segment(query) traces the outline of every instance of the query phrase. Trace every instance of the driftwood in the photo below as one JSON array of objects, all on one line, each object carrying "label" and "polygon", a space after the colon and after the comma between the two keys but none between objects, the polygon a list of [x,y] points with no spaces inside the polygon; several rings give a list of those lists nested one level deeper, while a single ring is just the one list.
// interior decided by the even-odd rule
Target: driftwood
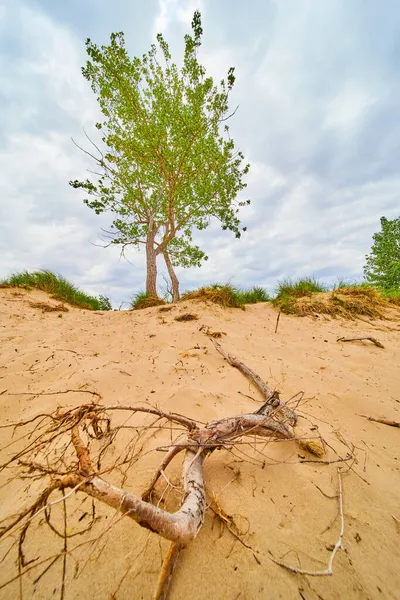
[{"label": "driftwood", "polygon": [[338,338],[336,342],[346,342],[357,341],[368,340],[378,347],[384,349],[384,346],[375,338],[371,336],[360,336],[358,337],[346,338],[342,337]]},{"label": "driftwood", "polygon": [[394,427],[396,427],[400,428],[400,421],[388,420],[383,418],[379,418],[366,415],[359,415],[371,421],[377,422],[383,424]]},{"label": "driftwood", "polygon": [[[155,406],[120,404],[99,405],[100,395],[85,389],[96,398],[93,402],[63,411],[58,409],[52,413],[41,413],[32,418],[4,426],[21,433],[20,437],[14,435],[7,449],[17,442],[19,449],[0,466],[0,471],[15,469],[17,473],[14,479],[21,478],[45,482],[45,486],[32,504],[0,524],[0,540],[15,539],[18,573],[1,585],[0,590],[42,564],[44,570],[34,581],[39,580],[58,559],[62,559],[61,600],[65,592],[67,556],[74,550],[68,546],[69,538],[89,532],[95,521],[94,504],[91,523],[74,534],[68,533],[66,502],[73,495],[85,495],[114,509],[123,518],[128,517],[143,527],[163,537],[171,542],[163,563],[155,596],[158,600],[166,598],[176,562],[182,551],[197,535],[203,524],[206,508],[206,498],[203,471],[204,460],[218,450],[231,448],[238,444],[266,440],[296,440],[292,427],[297,421],[296,413],[251,369],[230,354],[211,336],[214,346],[225,359],[253,382],[261,393],[264,401],[261,407],[253,413],[240,414],[203,424],[180,414],[166,412]],[[150,438],[167,425],[171,428],[171,443],[156,449],[167,453],[140,497],[123,490],[127,474],[141,455],[143,446]],[[40,522],[39,515],[49,527],[64,540],[63,551],[49,559],[27,561],[24,552],[24,543],[30,524]],[[153,504],[156,483],[162,477],[171,485],[165,473],[170,462],[183,451],[182,475],[183,493],[180,507],[174,513]],[[123,445],[123,453],[116,457],[112,455],[112,466],[103,466],[108,449],[125,429],[130,429],[133,441]],[[64,508],[64,530],[60,532],[52,525],[51,508],[60,503]],[[149,424],[130,426],[125,424],[135,413],[156,419]],[[123,473],[120,487],[106,480],[108,474]],[[61,498],[52,499],[56,492],[63,494]],[[240,540],[246,548],[251,546]],[[177,432],[173,438],[172,430]]]},{"label": "driftwood", "polygon": [[[65,412],[58,411],[52,414],[40,414],[36,418],[9,425],[17,429],[29,425],[35,427],[37,422],[41,424],[35,439],[0,467],[4,469],[17,464],[24,467],[24,472],[36,477],[50,477],[51,482],[34,503],[1,528],[0,539],[21,531],[19,544],[21,548],[29,525],[36,517],[51,507],[50,497],[57,489],[64,494],[66,490],[83,493],[105,504],[144,527],[173,542],[164,562],[155,598],[165,598],[175,563],[182,549],[195,538],[203,523],[206,506],[203,473],[203,462],[206,456],[214,451],[231,445],[248,436],[275,439],[294,439],[293,433],[286,424],[280,422],[274,415],[252,414],[239,415],[211,422],[205,426],[200,426],[192,420],[177,414],[167,413],[154,407],[130,405],[106,405],[86,404]],[[89,447],[91,439],[102,440],[113,434],[109,415],[119,411],[134,413],[146,413],[181,426],[187,431],[186,438],[172,445],[141,499],[108,482],[93,464]],[[185,454],[182,469],[182,477],[184,493],[182,504],[176,512],[172,513],[153,505],[150,501],[152,491],[158,479],[172,459],[183,450]],[[47,463],[31,460],[31,456],[44,451],[60,437],[69,434],[77,461],[62,473],[56,459],[52,465],[47,454]],[[69,497],[70,491],[63,499]],[[85,433],[86,441],[82,440]]]}]

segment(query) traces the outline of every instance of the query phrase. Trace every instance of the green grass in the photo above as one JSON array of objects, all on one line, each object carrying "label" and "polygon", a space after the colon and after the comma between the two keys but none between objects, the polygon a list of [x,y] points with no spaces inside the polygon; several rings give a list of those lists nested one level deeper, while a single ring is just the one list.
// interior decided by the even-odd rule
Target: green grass
[{"label": "green grass", "polygon": [[393,304],[400,306],[400,289],[396,288],[392,289],[380,290],[381,295],[388,301]]},{"label": "green grass", "polygon": [[262,302],[268,302],[270,298],[265,289],[259,286],[255,286],[247,290],[238,287],[229,282],[224,284],[216,283],[204,286],[196,290],[189,291],[182,294],[182,300],[198,300],[211,301],[224,307],[228,307],[245,309],[246,304]]},{"label": "green grass", "polygon": [[265,289],[259,286],[254,286],[248,290],[242,289],[237,290],[238,298],[245,304],[253,304],[263,302],[270,302],[270,297]]},{"label": "green grass", "polygon": [[365,281],[350,281],[345,279],[339,278],[338,278],[337,282],[331,287],[332,291],[333,291],[340,289],[355,288],[376,289],[372,285]]},{"label": "green grass", "polygon": [[293,311],[293,306],[297,299],[303,297],[311,297],[312,294],[318,292],[325,292],[329,289],[314,277],[306,277],[296,281],[288,278],[279,281],[275,296],[272,302],[276,306],[281,310],[289,313]]},{"label": "green grass", "polygon": [[133,297],[130,302],[130,308],[133,310],[138,310],[166,304],[165,300],[162,299],[156,296],[149,296],[146,292],[143,291],[136,293]]},{"label": "green grass", "polygon": [[13,274],[8,278],[0,282],[0,285],[4,287],[19,287],[27,290],[36,289],[43,291],[51,295],[52,298],[62,301],[74,306],[91,310],[111,310],[111,303],[108,297],[102,296],[98,298],[86,294],[79,289],[63,277],[48,270],[41,270],[43,271],[31,272],[25,271]]},{"label": "green grass", "polygon": [[[296,280],[287,279],[279,282],[276,295],[272,302],[280,310],[286,313],[303,316],[321,313],[329,315],[333,317],[338,316],[351,319],[358,315],[365,315],[374,318],[384,318],[385,300],[400,306],[400,291],[389,291],[385,293],[366,282],[357,282],[340,279],[332,286],[326,286],[313,277]],[[323,297],[317,294],[325,291]]]}]

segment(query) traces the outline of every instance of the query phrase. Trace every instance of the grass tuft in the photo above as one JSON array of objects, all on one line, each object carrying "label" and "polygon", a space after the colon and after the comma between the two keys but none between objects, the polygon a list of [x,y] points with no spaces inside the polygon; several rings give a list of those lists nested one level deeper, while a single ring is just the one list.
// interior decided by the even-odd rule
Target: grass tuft
[{"label": "grass tuft", "polygon": [[139,310],[157,306],[161,306],[166,304],[166,301],[162,299],[157,296],[151,296],[144,292],[139,292],[135,294],[130,303],[131,310]]},{"label": "grass tuft", "polygon": [[237,288],[230,283],[225,284],[213,284],[209,286],[200,288],[196,290],[187,292],[182,295],[182,300],[186,300],[209,301],[225,308],[238,308],[245,309],[243,300],[240,296]]},{"label": "grass tuft", "polygon": [[32,272],[25,271],[13,274],[7,279],[0,282],[0,287],[18,287],[28,290],[37,289],[46,292],[54,299],[65,302],[73,306],[90,310],[111,310],[111,304],[109,299],[103,296],[99,299],[93,296],[87,295],[63,277],[48,270],[40,270],[42,271]]},{"label": "grass tuft", "polygon": [[315,314],[326,314],[333,317],[337,316],[352,319],[358,315],[362,315],[374,318],[384,318],[383,308],[388,306],[387,300],[375,289],[366,283],[356,284],[341,280],[329,291],[313,278],[308,278],[294,282],[287,280],[279,284],[278,293],[273,301],[274,305],[283,312],[300,316],[305,316]]},{"label": "grass tuft", "polygon": [[183,322],[197,320],[199,319],[199,316],[197,314],[189,313],[183,313],[183,314],[176,316],[174,320],[179,322]]},{"label": "grass tuft", "polygon": [[295,307],[298,299],[307,297],[310,298],[313,294],[326,292],[327,288],[312,276],[294,281],[290,278],[284,279],[279,282],[275,298],[272,300],[274,305],[284,312],[289,313],[295,312]]},{"label": "grass tuft", "polygon": [[265,302],[269,301],[270,299],[265,289],[260,287],[254,286],[248,290],[244,290],[235,286],[230,282],[223,284],[213,284],[202,287],[196,290],[187,292],[182,295],[182,300],[188,300],[209,301],[220,305],[225,308],[239,308],[245,311],[245,305],[250,303]]},{"label": "grass tuft", "polygon": [[241,302],[245,304],[252,304],[264,302],[270,302],[270,297],[264,288],[258,286],[254,286],[248,290],[238,290],[237,292]]}]

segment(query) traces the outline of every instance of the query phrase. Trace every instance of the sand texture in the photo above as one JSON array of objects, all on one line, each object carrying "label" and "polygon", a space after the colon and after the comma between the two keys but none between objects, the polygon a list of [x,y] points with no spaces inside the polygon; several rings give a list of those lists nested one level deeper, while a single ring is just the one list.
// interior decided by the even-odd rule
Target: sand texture
[{"label": "sand texture", "polygon": [[[199,535],[182,553],[174,573],[169,597],[173,600],[248,600],[257,598],[322,600],[353,599],[400,599],[400,429],[365,419],[361,414],[400,421],[400,322],[393,310],[393,320],[348,320],[280,315],[278,331],[274,334],[277,312],[270,304],[251,305],[244,311],[187,301],[160,312],[160,308],[103,313],[58,306],[53,312],[44,308],[60,304],[41,292],[0,289],[0,391],[1,425],[94,401],[103,404],[148,404],[204,422],[257,410],[262,400],[256,388],[218,353],[211,340],[200,328],[204,325],[223,334],[218,341],[281,393],[285,401],[303,391],[296,434],[325,439],[325,454],[320,460],[292,441],[257,444],[250,443],[215,452],[205,461],[205,479],[208,502],[215,498],[239,536],[249,548],[239,542],[209,509]],[[152,598],[168,542],[97,501],[93,519],[92,500],[79,491],[68,498],[68,535],[88,527],[88,533],[69,538],[64,590],[62,586],[63,556],[46,572],[47,561],[29,571],[24,577],[0,589],[0,598],[49,598],[119,600]],[[175,434],[172,426],[160,432],[156,427],[148,431],[134,451],[141,455],[132,467],[103,477],[139,496],[165,454],[153,449],[169,443]],[[44,487],[44,480],[16,479],[7,484],[21,464],[1,471],[0,512],[1,519],[30,505]],[[63,551],[64,538],[48,528],[43,511],[30,526],[23,544],[24,560],[38,563]],[[335,557],[332,577],[311,577],[293,573],[271,562],[270,556],[302,569],[325,570],[342,523],[338,517],[338,466],[342,470],[344,517],[343,547]],[[156,488],[159,505],[174,511],[179,505],[181,455],[169,467]],[[125,427],[107,452],[105,464],[110,465],[128,447],[137,426],[154,422],[145,415],[123,416],[117,422]],[[15,534],[0,544],[0,585],[17,575]],[[17,441],[26,431],[4,428],[0,429],[1,464],[28,444],[29,437]],[[63,502],[51,509],[51,522],[58,531],[63,531]],[[339,337],[373,336],[385,347],[379,348],[370,341],[338,342]],[[179,321],[174,318],[188,312],[199,318]],[[326,464],[314,461],[334,461],[352,454],[351,460]],[[62,498],[58,491],[50,500]]]}]

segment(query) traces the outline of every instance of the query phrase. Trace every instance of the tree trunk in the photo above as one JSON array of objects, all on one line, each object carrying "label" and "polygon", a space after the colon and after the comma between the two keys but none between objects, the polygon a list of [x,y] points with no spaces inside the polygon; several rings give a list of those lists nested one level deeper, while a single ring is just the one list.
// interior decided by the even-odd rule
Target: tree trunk
[{"label": "tree trunk", "polygon": [[172,284],[172,301],[175,302],[179,301],[180,297],[179,288],[179,281],[177,277],[175,272],[167,250],[166,249],[163,253],[164,258]]},{"label": "tree trunk", "polygon": [[148,296],[157,296],[157,273],[156,252],[154,247],[155,239],[155,232],[152,226],[152,223],[150,223],[149,230],[147,234],[146,247],[146,267],[147,271],[146,276],[146,292]]}]

